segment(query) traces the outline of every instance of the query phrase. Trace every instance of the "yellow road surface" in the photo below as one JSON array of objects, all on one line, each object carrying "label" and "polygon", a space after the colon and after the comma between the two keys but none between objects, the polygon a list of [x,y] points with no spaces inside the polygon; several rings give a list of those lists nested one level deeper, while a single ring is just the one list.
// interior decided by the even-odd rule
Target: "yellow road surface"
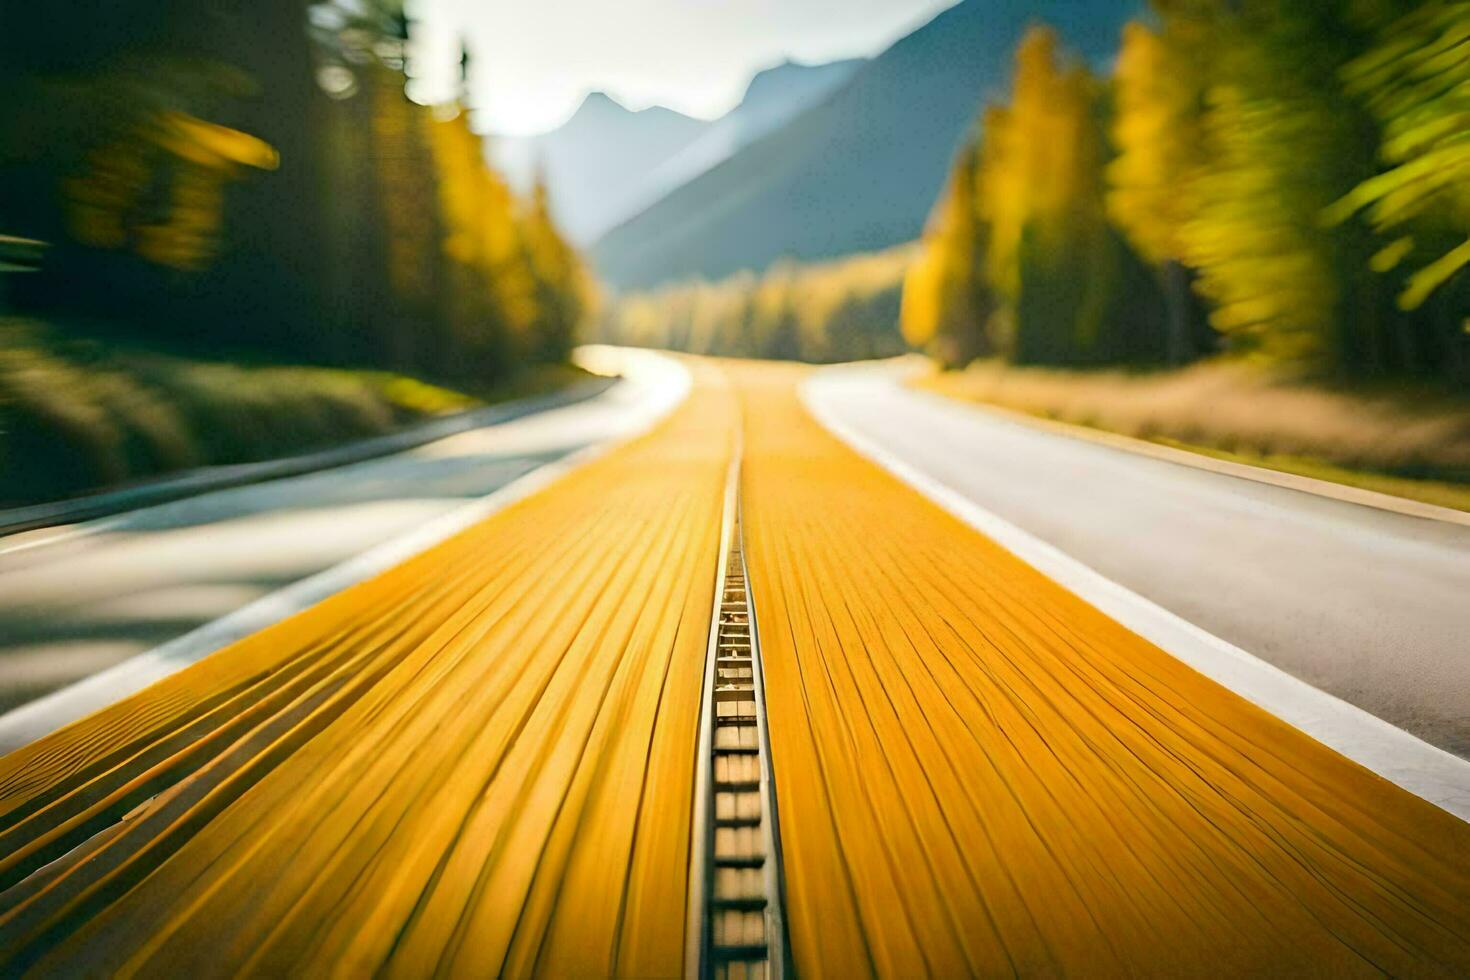
[{"label": "yellow road surface", "polygon": [[747,424],[743,483],[746,553],[761,638],[792,947],[799,973],[812,977],[1035,974],[1124,975],[1470,975],[1470,827],[1362,769],[1189,669],[1080,601],[840,444],[802,411],[794,391],[799,369],[761,366],[736,369]]},{"label": "yellow road surface", "polygon": [[701,677],[713,594],[722,498],[735,429],[734,398],[711,368],[687,404],[656,431],[405,565],[257,635],[113,707],[0,761],[0,867],[4,885],[172,785],[85,857],[11,895],[0,919],[0,975],[29,965],[38,973],[115,972],[194,977],[232,973],[324,975],[514,974],[671,976],[681,970],[690,818]]},{"label": "yellow road surface", "polygon": [[700,687],[716,565],[723,479],[743,414],[746,551],[762,642],[792,949],[803,976],[1177,973],[1470,974],[1470,829],[1240,700],[1091,609],[839,444],[799,408],[796,367],[701,364],[690,401],[657,430],[433,550],[0,761],[0,951],[0,972],[70,973],[427,975],[672,976],[681,970]]}]

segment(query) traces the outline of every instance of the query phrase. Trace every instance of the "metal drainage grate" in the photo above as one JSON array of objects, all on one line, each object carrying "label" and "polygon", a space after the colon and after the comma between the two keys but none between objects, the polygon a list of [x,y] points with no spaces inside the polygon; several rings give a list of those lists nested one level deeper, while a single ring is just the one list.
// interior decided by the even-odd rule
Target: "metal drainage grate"
[{"label": "metal drainage grate", "polygon": [[706,667],[691,870],[691,910],[687,975],[735,980],[782,977],[785,972],[785,937],[781,903],[775,805],[764,706],[764,692],[757,633],[744,562],[738,503],[732,490],[727,497],[727,513],[722,545],[725,557],[717,582],[718,599]]}]

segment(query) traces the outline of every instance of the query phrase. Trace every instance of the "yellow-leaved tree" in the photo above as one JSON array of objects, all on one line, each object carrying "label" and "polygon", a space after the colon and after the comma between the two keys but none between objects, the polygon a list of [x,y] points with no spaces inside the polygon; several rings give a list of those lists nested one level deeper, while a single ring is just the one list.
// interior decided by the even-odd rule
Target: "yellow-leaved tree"
[{"label": "yellow-leaved tree", "polygon": [[959,152],[946,187],[928,224],[918,257],[905,280],[902,307],[902,328],[905,339],[915,347],[926,348],[945,366],[961,366],[993,350],[989,337],[990,302],[981,267],[986,235],[980,219],[977,188],[979,149],[972,139]]},{"label": "yellow-leaved tree", "polygon": [[530,354],[535,361],[552,362],[565,359],[574,343],[577,328],[590,313],[595,303],[595,286],[580,258],[560,233],[553,219],[544,177],[538,175],[529,203],[521,220],[521,239],[536,292],[535,342]]},{"label": "yellow-leaved tree", "polygon": [[1159,300],[1136,258],[1109,223],[1105,201],[1104,171],[1110,156],[1103,121],[1103,88],[1085,67],[1062,57],[1055,32],[1039,25],[1029,30],[1018,47],[1011,105],[986,112],[979,162],[979,213],[985,232],[985,276],[1004,307],[999,322],[1006,350],[1017,361],[1039,363],[1085,363],[1130,358],[1158,351]]},{"label": "yellow-leaved tree", "polygon": [[[1183,232],[1198,210],[1196,183],[1208,157],[1203,137],[1203,79],[1195,64],[1184,53],[1190,46],[1169,39],[1139,21],[1126,24],[1114,76],[1114,116],[1111,131],[1117,154],[1107,169],[1109,215],[1139,254],[1157,270],[1167,310],[1166,360],[1179,364],[1200,353],[1200,334],[1190,290],[1191,271],[1184,263],[1187,246]],[[1187,29],[1186,21],[1169,28],[1175,31]]]}]

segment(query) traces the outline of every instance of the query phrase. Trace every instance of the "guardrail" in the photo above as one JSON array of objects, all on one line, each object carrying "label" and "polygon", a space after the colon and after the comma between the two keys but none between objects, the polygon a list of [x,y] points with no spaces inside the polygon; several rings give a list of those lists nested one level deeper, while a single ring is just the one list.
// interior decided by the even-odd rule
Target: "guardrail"
[{"label": "guardrail", "polygon": [[41,241],[0,234],[0,273],[32,272],[39,268],[48,245]]},{"label": "guardrail", "polygon": [[405,430],[311,453],[251,463],[208,467],[128,487],[65,500],[0,510],[0,536],[99,518],[217,490],[314,472],[405,451],[461,432],[507,422],[526,415],[587,400],[607,390],[618,378],[593,377],[552,393],[473,410],[429,421]]},{"label": "guardrail", "polygon": [[7,309],[8,275],[33,272],[40,268],[45,251],[49,247],[46,242],[0,234],[0,313]]}]

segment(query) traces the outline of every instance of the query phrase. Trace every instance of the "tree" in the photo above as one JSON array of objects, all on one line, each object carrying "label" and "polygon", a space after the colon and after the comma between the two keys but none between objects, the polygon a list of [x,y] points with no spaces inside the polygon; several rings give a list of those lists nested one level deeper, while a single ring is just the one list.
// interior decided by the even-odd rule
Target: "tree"
[{"label": "tree", "polygon": [[1379,372],[1394,363],[1388,298],[1381,285],[1360,271],[1376,247],[1370,230],[1358,224],[1328,229],[1321,218],[1325,208],[1374,171],[1374,122],[1343,92],[1339,74],[1364,41],[1348,0],[1304,4],[1287,0],[1242,0],[1238,3],[1173,0],[1159,3],[1165,15],[1164,36],[1175,49],[1174,60],[1202,71],[1205,106],[1202,127],[1209,160],[1190,184],[1192,208],[1180,228],[1184,262],[1198,271],[1197,287],[1213,306],[1211,321],[1235,349],[1280,360],[1314,363],[1355,373]]},{"label": "tree", "polygon": [[563,358],[586,301],[586,274],[549,219],[543,195],[524,206],[485,161],[483,143],[458,105],[431,110],[405,98],[404,47],[408,25],[397,0],[321,0],[294,0],[120,1],[104,5],[56,0],[57,10],[24,3],[0,32],[0,79],[22,94],[0,102],[0,210],[13,225],[3,230],[54,242],[42,271],[27,282],[28,311],[56,316],[82,313],[123,323],[147,341],[236,353],[415,371],[475,384],[508,375],[528,358]]},{"label": "tree", "polygon": [[[1125,26],[1114,78],[1115,114],[1111,132],[1118,155],[1108,167],[1107,212],[1139,254],[1157,269],[1167,310],[1167,361],[1178,364],[1197,356],[1202,345],[1190,288],[1192,272],[1184,263],[1186,248],[1184,231],[1199,207],[1194,186],[1209,157],[1203,139],[1203,80],[1197,66],[1184,56],[1186,46],[1136,21]],[[1170,28],[1177,33],[1184,26],[1174,21]]]},{"label": "tree", "polygon": [[904,337],[912,346],[928,348],[945,366],[959,367],[993,350],[987,331],[991,312],[988,291],[982,278],[980,258],[987,238],[979,217],[977,188],[979,153],[976,143],[970,140],[958,155],[946,189],[935,208],[920,254],[905,280],[901,318]]},{"label": "tree", "polygon": [[[1375,272],[1394,276],[1409,268],[1397,299],[1399,308],[1415,319],[1419,366],[1453,361],[1466,370],[1465,311],[1470,308],[1470,131],[1470,58],[1464,50],[1470,39],[1470,2],[1422,2],[1405,16],[1388,9],[1379,16],[1372,46],[1343,69],[1347,92],[1371,113],[1383,130],[1378,157],[1389,168],[1362,181],[1328,211],[1334,226],[1347,225],[1362,211],[1375,229],[1389,240],[1370,262]],[[1432,309],[1431,299],[1439,299],[1439,310]]]},{"label": "tree", "polygon": [[784,260],[776,263],[763,277],[754,297],[753,313],[756,348],[764,356],[785,360],[797,360],[802,356],[801,338],[795,305],[797,291],[796,280],[797,266],[793,261]]},{"label": "tree", "polygon": [[534,299],[513,222],[509,190],[489,176],[479,138],[470,130],[463,111],[450,118],[426,119],[438,178],[439,206],[444,236],[439,246],[445,265],[441,315],[447,318],[446,328],[460,357],[460,370],[490,378],[507,374],[516,362],[522,339],[528,334],[534,313]]},{"label": "tree", "polygon": [[566,358],[574,342],[576,331],[590,311],[593,300],[593,288],[588,275],[579,257],[558,231],[552,218],[544,176],[538,173],[528,209],[522,221],[523,231],[521,237],[536,286],[537,309],[536,344],[531,357],[541,361],[560,361]]},{"label": "tree", "polygon": [[899,315],[899,293],[916,251],[912,244],[880,252],[815,264],[777,263],[760,275],[745,270],[717,282],[693,281],[613,298],[602,310],[596,324],[596,336],[605,342],[726,356],[780,358],[828,362],[897,355],[906,349],[895,325]]},{"label": "tree", "polygon": [[1089,363],[1157,357],[1160,302],[1135,256],[1108,222],[1103,175],[1109,152],[1104,133],[1104,105],[1099,84],[1082,65],[1061,63],[1056,36],[1048,27],[1034,27],[1018,46],[1011,105],[987,111],[979,160],[980,215],[986,229],[985,269],[988,282],[1004,306],[1001,320],[1011,358],[1032,363]]}]

